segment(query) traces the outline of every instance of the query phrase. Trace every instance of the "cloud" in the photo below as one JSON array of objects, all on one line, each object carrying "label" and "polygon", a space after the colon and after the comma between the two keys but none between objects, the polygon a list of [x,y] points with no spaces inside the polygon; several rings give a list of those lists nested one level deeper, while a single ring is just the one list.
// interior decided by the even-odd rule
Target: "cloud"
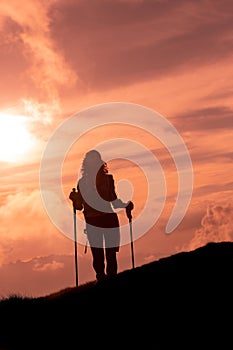
[{"label": "cloud", "polygon": [[[221,170],[224,164],[227,166],[232,163],[233,152],[232,151],[232,147],[228,147],[232,142],[233,118],[233,111],[229,106],[217,105],[216,106],[193,109],[177,114],[173,119],[174,125],[184,138],[189,149],[193,164],[197,170],[197,165],[202,166],[202,173],[204,170],[204,166],[212,167],[212,171],[216,173],[218,165],[221,165]],[[217,186],[221,186],[219,183]]]},{"label": "cloud", "polygon": [[[75,286],[75,265],[73,251],[72,254],[51,254],[26,260],[18,260],[12,263],[3,264],[0,268],[0,297],[6,297],[17,294],[31,297],[38,297],[50,294],[66,288]],[[79,267],[79,285],[95,279],[94,271],[92,267],[91,256],[88,248],[88,254],[83,254],[79,251],[78,261]]]},{"label": "cloud", "polygon": [[223,193],[224,192],[228,192],[230,197],[233,190],[233,182],[225,182],[222,184],[217,184],[215,183],[201,186],[196,188],[193,194],[193,196],[201,198],[199,197],[203,196],[207,196],[214,193],[219,195]]},{"label": "cloud", "polygon": [[[23,192],[13,193],[7,196],[4,202],[0,208],[0,219],[1,223],[0,232],[1,237],[0,246],[0,265],[6,263],[18,260],[27,260],[37,256],[43,256],[48,254],[61,252],[66,253],[72,251],[73,247],[73,241],[69,239],[59,232],[57,230],[50,221],[43,207],[40,193],[37,189],[31,192]],[[67,220],[63,216],[60,220]]]},{"label": "cloud", "polygon": [[198,130],[201,131],[206,131],[207,128],[208,132],[213,132],[215,133],[218,129],[218,133],[225,129],[228,130],[233,128],[233,110],[229,107],[219,105],[221,106],[208,107],[185,112],[176,116],[173,121],[178,123],[180,131],[190,131],[194,132]]},{"label": "cloud", "polygon": [[64,267],[64,263],[60,262],[55,261],[57,260],[53,260],[50,262],[46,263],[42,264],[42,263],[38,261],[39,262],[35,263],[33,270],[38,271],[43,271],[52,270],[63,269]]},{"label": "cloud", "polygon": [[16,262],[2,265],[0,268],[0,277],[1,281],[0,292],[0,297],[7,297],[13,294],[19,294],[24,296],[35,297],[45,295],[59,290],[74,285],[74,268],[73,257],[70,255],[51,255],[46,257],[36,258],[26,261],[17,260]]},{"label": "cloud", "polygon": [[27,0],[22,4],[17,1],[7,1],[3,0],[1,3],[0,17],[2,29],[8,33],[12,33],[12,37],[8,36],[8,42],[11,40],[15,42],[17,37],[17,42],[20,46],[19,49],[24,51],[24,58],[29,65],[28,72],[28,77],[33,81],[41,99],[57,100],[59,87],[67,85],[71,85],[75,83],[77,78],[76,74],[67,64],[61,52],[57,50],[50,31],[51,23],[50,13],[51,9],[56,2],[52,0],[46,2],[37,0],[33,1]]},{"label": "cloud", "polygon": [[[230,34],[232,30],[232,16],[227,6],[231,6],[228,1],[224,2],[221,7],[215,1],[211,6],[205,1],[200,1],[189,3],[182,1],[144,1],[138,2],[120,1],[80,1],[76,2],[61,3],[57,8],[57,20],[54,24],[58,45],[66,48],[67,56],[72,65],[79,67],[79,75],[89,89],[98,90],[110,88],[117,85],[128,85],[136,82],[157,79],[165,76],[182,72],[188,68],[194,69],[200,66],[206,66],[231,56],[233,47]],[[66,22],[66,29],[61,31]],[[71,37],[70,33],[75,33]]]},{"label": "cloud", "polygon": [[232,241],[233,239],[233,207],[231,203],[226,204],[215,204],[209,205],[205,214],[202,219],[200,228],[196,230],[194,236],[189,243],[185,248],[185,250],[193,250],[197,248],[205,245],[209,242],[213,242]]}]

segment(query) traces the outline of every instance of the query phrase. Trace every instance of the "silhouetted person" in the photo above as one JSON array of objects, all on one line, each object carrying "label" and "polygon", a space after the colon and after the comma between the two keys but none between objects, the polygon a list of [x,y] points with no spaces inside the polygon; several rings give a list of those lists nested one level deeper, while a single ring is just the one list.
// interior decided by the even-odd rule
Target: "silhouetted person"
[{"label": "silhouetted person", "polygon": [[127,217],[129,217],[134,206],[132,200],[125,203],[117,197],[115,190],[114,179],[112,175],[108,173],[107,163],[103,161],[99,152],[95,150],[91,150],[85,154],[82,164],[81,173],[81,177],[78,181],[77,188],[77,192],[71,192],[69,197],[73,202],[75,209],[83,211],[86,224],[86,232],[92,253],[93,261],[93,267],[95,271],[97,281],[101,281],[107,276],[112,276],[116,275],[118,270],[117,257],[117,252],[119,252],[120,238],[120,229],[118,216],[114,209],[121,208],[125,208]]}]

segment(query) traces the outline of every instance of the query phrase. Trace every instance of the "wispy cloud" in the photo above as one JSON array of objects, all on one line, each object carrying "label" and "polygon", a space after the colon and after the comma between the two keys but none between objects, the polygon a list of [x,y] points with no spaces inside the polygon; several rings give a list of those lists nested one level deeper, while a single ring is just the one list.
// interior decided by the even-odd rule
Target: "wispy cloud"
[{"label": "wispy cloud", "polygon": [[[20,29],[14,34],[19,36],[24,45],[24,54],[29,64],[30,62],[28,73],[35,85],[40,90],[40,94],[51,99],[57,99],[57,89],[59,85],[71,84],[75,82],[76,74],[70,69],[61,53],[57,51],[55,43],[52,38],[50,29],[51,23],[51,19],[49,13],[56,1],[51,0],[46,2],[26,0],[23,5],[16,1],[1,1],[1,10],[0,14],[2,19],[10,18]],[[11,23],[7,22],[8,31],[12,25]]]},{"label": "wispy cloud", "polygon": [[224,106],[219,105],[214,107],[208,107],[185,112],[176,116],[174,120],[179,126],[179,130],[183,132],[184,131],[190,131],[194,132],[197,130],[201,131],[216,132],[216,130],[220,130],[217,132],[220,132],[225,129],[226,130],[233,129],[233,111],[230,107]]},{"label": "wispy cloud", "polygon": [[54,270],[63,269],[64,267],[64,263],[56,261],[57,260],[52,260],[52,261],[45,263],[41,264],[43,263],[39,262],[35,263],[33,270],[37,271],[41,271]]}]

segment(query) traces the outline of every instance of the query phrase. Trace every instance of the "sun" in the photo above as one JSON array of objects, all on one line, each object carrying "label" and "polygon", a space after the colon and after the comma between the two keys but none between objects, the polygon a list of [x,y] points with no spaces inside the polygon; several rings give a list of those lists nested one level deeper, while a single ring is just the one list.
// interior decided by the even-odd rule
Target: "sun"
[{"label": "sun", "polygon": [[0,162],[17,162],[25,159],[27,155],[33,144],[33,138],[27,129],[26,124],[26,117],[19,115],[13,115],[0,112]]}]

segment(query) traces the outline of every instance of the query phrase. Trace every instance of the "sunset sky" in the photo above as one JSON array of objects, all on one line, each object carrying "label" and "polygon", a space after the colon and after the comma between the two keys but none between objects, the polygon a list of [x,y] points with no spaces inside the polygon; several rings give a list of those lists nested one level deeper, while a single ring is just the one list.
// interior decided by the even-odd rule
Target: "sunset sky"
[{"label": "sunset sky", "polygon": [[[1,0],[0,13],[0,164],[1,168],[0,219],[0,297],[18,294],[29,296],[42,296],[75,285],[74,244],[72,237],[73,219],[69,193],[76,184],[82,157],[89,148],[100,148],[108,162],[109,170],[114,176],[119,196],[125,200],[132,199],[135,205],[133,216],[133,232],[137,237],[134,242],[135,265],[139,266],[182,251],[189,251],[212,241],[233,241],[233,23],[233,3],[229,0],[203,0],[191,1],[177,0],[31,0]],[[166,233],[166,226],[180,190],[176,165],[160,137],[157,114],[179,134],[191,157],[193,176],[192,197],[182,220],[172,233]],[[95,276],[89,247],[84,255],[84,244],[78,244],[79,285],[94,280]],[[118,256],[119,272],[131,268],[131,249],[125,238],[129,234],[125,212],[119,212],[120,221],[126,227]],[[59,140],[59,147],[49,151],[49,168],[47,161],[46,178],[51,186],[47,189],[49,204],[43,202],[43,161],[54,134]],[[64,197],[57,196],[54,176],[58,162],[61,167],[61,191]],[[163,194],[161,169],[166,180],[166,200],[160,214],[158,204]],[[132,126],[120,122],[114,126],[119,114],[119,120],[130,118]],[[144,213],[148,200],[148,193],[152,193],[152,206]],[[66,231],[59,229],[50,214],[51,210],[59,223]],[[65,146],[68,150],[63,160],[59,158]],[[149,219],[154,224],[143,232]],[[86,240],[78,225],[80,240]],[[166,143],[172,140],[168,129]],[[70,120],[75,120],[75,127],[70,127]],[[98,126],[89,131],[93,122]],[[147,118],[147,110],[150,115],[151,125]],[[82,223],[82,213],[77,215]],[[77,130],[77,139],[72,139]],[[152,130],[158,133],[156,138]]]}]

